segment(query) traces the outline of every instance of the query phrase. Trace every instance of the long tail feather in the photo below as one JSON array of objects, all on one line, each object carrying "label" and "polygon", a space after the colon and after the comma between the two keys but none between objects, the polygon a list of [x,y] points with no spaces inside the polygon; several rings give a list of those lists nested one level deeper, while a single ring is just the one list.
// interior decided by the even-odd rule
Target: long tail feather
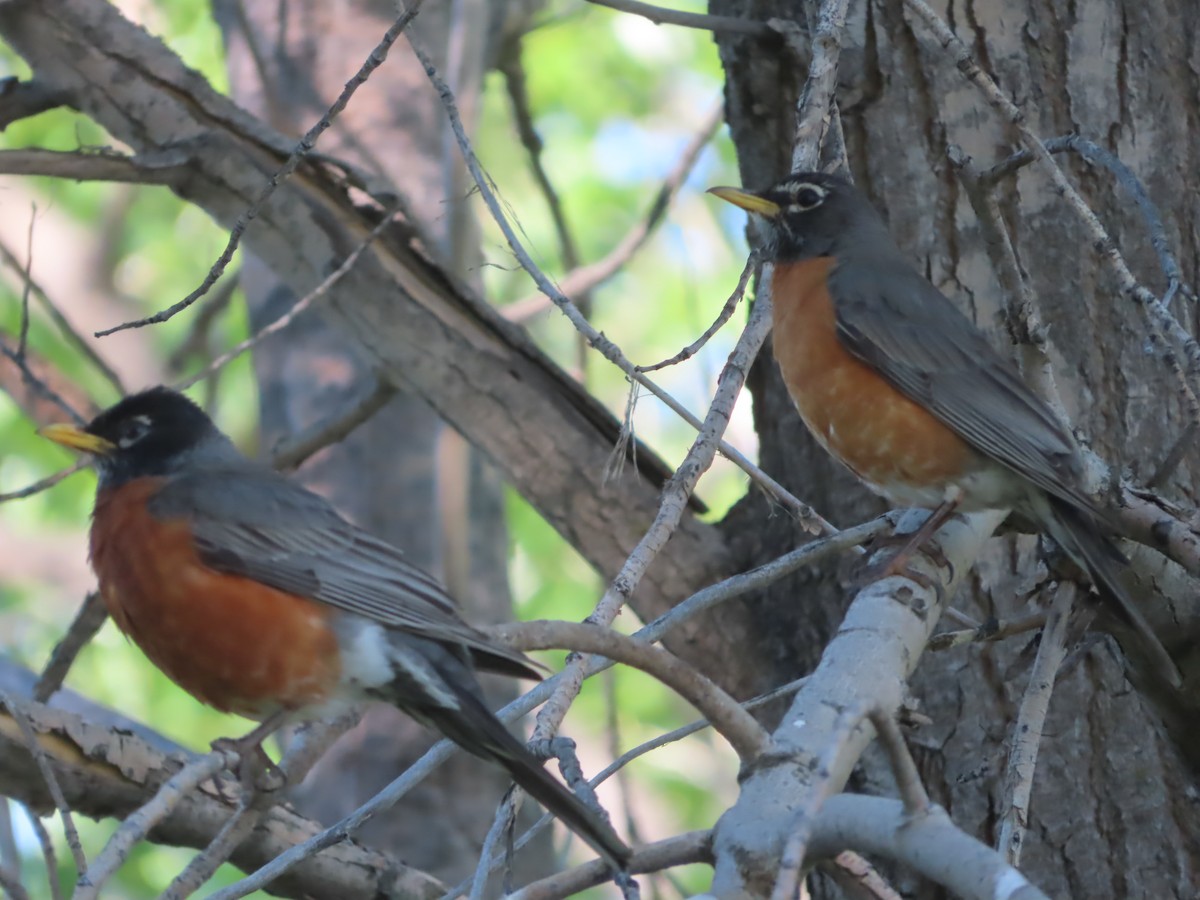
[{"label": "long tail feather", "polygon": [[618,868],[624,868],[631,852],[600,814],[592,811],[552,776],[534,756],[474,694],[450,683],[460,704],[460,710],[441,709],[424,711],[431,723],[449,738],[473,754],[500,764],[524,790],[573,830],[597,852]]},{"label": "long tail feather", "polygon": [[1056,498],[1048,498],[1049,514],[1045,523],[1048,532],[1067,554],[1090,573],[1103,598],[1108,601],[1115,615],[1137,634],[1140,649],[1160,677],[1176,688],[1181,687],[1182,679],[1178,669],[1120,579],[1119,572],[1128,563],[1115,545],[1085,513]]}]

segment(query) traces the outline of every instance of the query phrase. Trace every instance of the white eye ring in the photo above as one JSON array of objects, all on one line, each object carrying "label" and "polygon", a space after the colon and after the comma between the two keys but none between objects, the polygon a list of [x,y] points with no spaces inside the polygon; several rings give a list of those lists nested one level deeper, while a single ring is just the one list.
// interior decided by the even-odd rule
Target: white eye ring
[{"label": "white eye ring", "polygon": [[809,182],[802,182],[791,186],[789,192],[793,201],[788,205],[791,210],[801,212],[813,209],[821,205],[828,195],[828,191],[823,187],[817,184]]},{"label": "white eye ring", "polygon": [[122,434],[118,437],[117,445],[121,448],[128,448],[142,439],[149,431],[152,424],[151,417],[144,415],[138,415],[122,428]]}]

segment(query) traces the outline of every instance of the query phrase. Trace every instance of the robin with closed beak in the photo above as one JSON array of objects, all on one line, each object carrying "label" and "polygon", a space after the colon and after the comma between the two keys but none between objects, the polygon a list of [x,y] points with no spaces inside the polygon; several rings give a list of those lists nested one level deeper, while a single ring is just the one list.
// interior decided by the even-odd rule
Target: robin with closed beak
[{"label": "robin with closed beak", "polygon": [[47,439],[93,455],[99,480],[90,536],[90,555],[104,601],[115,622],[172,681],[210,707],[275,724],[282,718],[316,718],[344,703],[367,699],[389,702],[476,755],[499,764],[522,787],[618,868],[631,853],[607,822],[559,783],[486,707],[474,672],[480,670],[521,678],[540,678],[532,660],[493,641],[461,620],[454,602],[435,579],[407,562],[400,551],[349,523],[327,501],[274,471],[244,457],[199,407],[178,392],[159,387],[126,398],[82,428],[57,424],[42,430]]},{"label": "robin with closed beak", "polygon": [[1025,384],[1014,364],[995,351],[984,335],[931,283],[909,264],[869,200],[843,177],[801,171],[758,193],[730,187],[715,187],[709,191],[760,219],[764,259],[772,263],[773,349],[790,396],[815,439],[873,490],[897,505],[935,509],[927,525],[939,525],[956,510],[1014,509],[1037,524],[1090,576],[1119,619],[1134,630],[1159,676],[1179,686],[1180,673],[1117,575],[1126,561],[1110,538],[1107,519],[1083,488],[1082,461],[1076,442],[1048,405]]}]

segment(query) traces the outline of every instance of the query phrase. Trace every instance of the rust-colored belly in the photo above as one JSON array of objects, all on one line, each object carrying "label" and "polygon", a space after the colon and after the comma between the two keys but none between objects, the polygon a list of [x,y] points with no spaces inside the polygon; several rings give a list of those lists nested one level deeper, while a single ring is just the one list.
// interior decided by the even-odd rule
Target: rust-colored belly
[{"label": "rust-colored belly", "polygon": [[202,564],[194,550],[186,520],[157,520],[147,512],[146,502],[159,488],[162,480],[144,478],[98,495],[91,534],[91,557],[106,604],[115,622],[170,679],[201,701],[222,710],[260,719],[280,709],[293,710],[322,702],[336,689],[340,674],[337,639],[329,624],[330,609],[318,602],[279,591],[246,578],[219,573]]},{"label": "rust-colored belly", "polygon": [[837,336],[834,308],[826,284],[834,259],[820,258],[777,267],[772,280],[775,354],[791,396],[805,424],[823,446],[877,492],[906,505],[936,505],[945,497],[946,491],[976,465],[979,457],[959,436],[922,407],[890,386],[880,375],[846,351]]}]

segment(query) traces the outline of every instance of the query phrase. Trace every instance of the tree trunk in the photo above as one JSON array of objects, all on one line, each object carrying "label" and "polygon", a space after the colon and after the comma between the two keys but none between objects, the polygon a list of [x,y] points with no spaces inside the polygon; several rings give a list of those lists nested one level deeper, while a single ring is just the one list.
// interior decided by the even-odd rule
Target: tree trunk
[{"label": "tree trunk", "polygon": [[[1187,281],[1195,281],[1199,245],[1191,222],[1199,172],[1194,128],[1200,108],[1194,12],[1187,3],[1006,3],[936,5],[1043,139],[1077,131],[1118,155],[1138,175],[1161,211]],[[1075,652],[1057,683],[1039,759],[1022,870],[1052,897],[1195,897],[1200,817],[1190,799],[1193,774],[1151,707],[1128,684],[1110,641],[1098,637]],[[851,171],[885,215],[911,261],[1007,350],[1002,294],[971,207],[946,154],[958,144],[985,169],[1018,149],[1014,136],[922,24],[896,1],[852,3],[838,81]],[[1035,165],[1000,183],[997,195],[1023,270],[1049,331],[1055,376],[1072,423],[1100,455],[1145,482],[1186,422],[1170,373],[1147,347],[1146,319],[1114,286],[1077,220]],[[927,654],[911,686],[931,724],[913,731],[909,739],[930,793],[962,828],[989,844],[996,838],[1007,743],[1033,655],[1029,637]],[[791,61],[781,42],[767,53],[761,43],[726,33],[717,37],[727,74],[728,115],[745,185],[762,188],[787,172],[797,93],[807,60]],[[794,415],[772,359],[763,353],[751,382],[765,468],[839,524],[861,520],[875,503],[816,447]],[[761,622],[758,660],[778,660],[755,673],[766,684],[782,682],[813,664],[844,602],[832,576],[807,573],[774,588],[766,602],[797,611]],[[954,605],[976,619],[1019,613],[1040,572],[1032,538],[996,537]],[[1111,177],[1076,158],[1064,160],[1069,176],[1100,216],[1142,282],[1160,294],[1166,286],[1137,208]],[[724,524],[746,563],[769,558],[794,538],[750,498]],[[796,15],[796,3],[714,0],[710,12],[762,20]],[[1186,507],[1194,506],[1198,460],[1189,453],[1162,492]],[[885,759],[868,753],[852,784],[867,792],[894,793]],[[900,887],[919,897],[942,896],[937,889],[900,876]],[[1147,584],[1139,596],[1165,606]],[[819,896],[839,895],[825,884]]]}]

